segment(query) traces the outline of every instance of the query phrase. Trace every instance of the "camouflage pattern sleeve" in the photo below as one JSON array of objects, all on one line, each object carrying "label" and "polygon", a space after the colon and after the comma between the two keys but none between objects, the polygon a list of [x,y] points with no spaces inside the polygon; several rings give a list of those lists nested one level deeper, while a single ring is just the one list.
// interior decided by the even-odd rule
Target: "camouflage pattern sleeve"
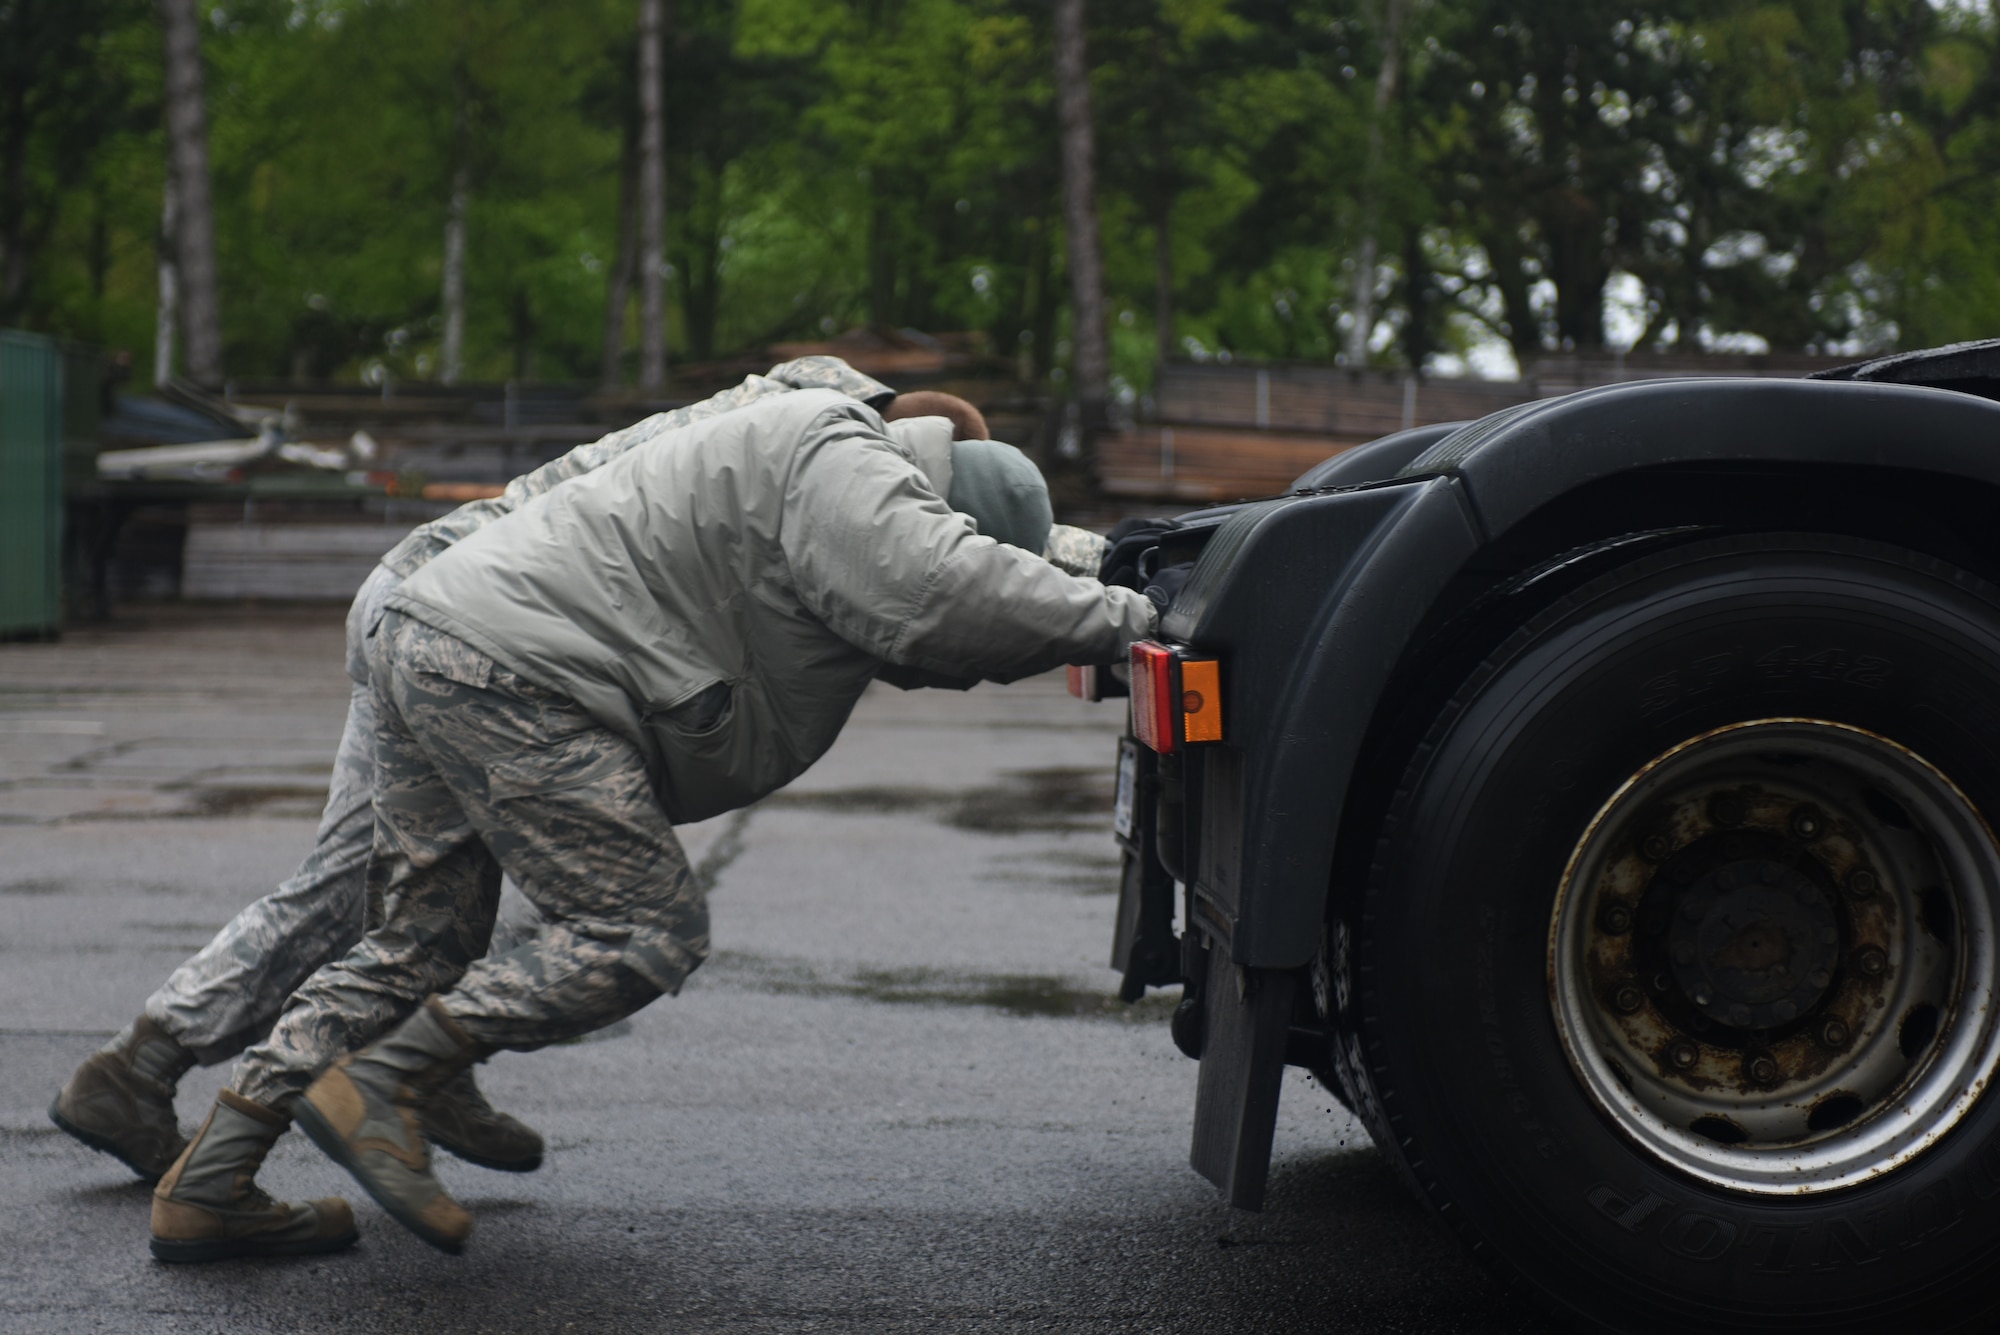
[{"label": "camouflage pattern sleeve", "polygon": [[834,389],[881,411],[896,395],[897,391],[852,368],[842,359],[828,355],[810,355],[782,363],[771,370],[768,377],[794,389]]},{"label": "camouflage pattern sleeve", "polygon": [[384,557],[382,563],[406,579],[432,558],[485,525],[569,479],[591,471],[661,434],[740,408],[772,394],[811,388],[835,389],[879,409],[895,396],[895,391],[832,356],[814,355],[779,364],[768,376],[750,375],[740,384],[701,401],[655,415],[589,443],[580,445],[541,467],[510,481],[501,496],[469,503],[413,531]]},{"label": "camouflage pattern sleeve", "polygon": [[1099,576],[1102,561],[1110,546],[1104,537],[1084,529],[1056,523],[1051,529],[1043,557],[1070,575],[1095,579]]}]

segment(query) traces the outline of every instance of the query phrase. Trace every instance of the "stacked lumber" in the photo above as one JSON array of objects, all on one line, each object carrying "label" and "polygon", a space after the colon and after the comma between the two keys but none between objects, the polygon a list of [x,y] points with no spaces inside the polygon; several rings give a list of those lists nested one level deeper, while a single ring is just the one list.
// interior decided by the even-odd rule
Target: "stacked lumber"
[{"label": "stacked lumber", "polygon": [[1798,353],[1720,354],[1644,352],[1630,353],[1561,354],[1537,358],[1528,369],[1527,381],[1536,387],[1535,397],[1552,397],[1582,389],[1634,380],[1730,377],[1802,378],[1816,372],[1852,363],[1855,358]]},{"label": "stacked lumber", "polygon": [[1409,427],[1447,421],[1472,420],[1537,396],[1530,385],[1519,382],[1425,379],[1413,375],[1321,367],[1263,367],[1175,364],[1162,369],[1155,391],[1155,414],[1161,422],[1222,425],[1323,434],[1330,437],[1372,439]]},{"label": "stacked lumber", "polygon": [[1799,377],[1844,363],[1842,358],[1783,353],[1731,355],[1655,353],[1631,354],[1559,354],[1535,360],[1524,379],[1509,381],[1423,378],[1406,372],[1356,371],[1320,366],[1270,366],[1175,363],[1160,368],[1153,396],[1151,421],[1102,435],[1096,441],[1099,480],[1107,496],[1170,501],[1220,501],[1280,493],[1312,465],[1348,448],[1412,427],[1475,420],[1513,405],[1603,385],[1642,379],[1712,377]]},{"label": "stacked lumber", "polygon": [[1365,442],[1366,437],[1340,437],[1170,424],[1146,424],[1101,436],[1096,446],[1099,483],[1106,495],[1192,502],[1225,501],[1280,494],[1300,475],[1328,457]]},{"label": "stacked lumber", "polygon": [[381,557],[412,528],[408,523],[364,522],[337,523],[209,522],[195,521],[188,525],[182,557],[181,596],[188,599],[234,599],[251,598],[344,602],[351,599]]}]

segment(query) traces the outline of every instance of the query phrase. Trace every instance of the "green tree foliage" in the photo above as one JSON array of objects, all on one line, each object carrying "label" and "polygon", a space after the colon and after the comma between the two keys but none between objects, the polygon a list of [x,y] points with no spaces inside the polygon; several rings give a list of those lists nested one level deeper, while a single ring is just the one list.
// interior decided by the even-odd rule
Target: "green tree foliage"
[{"label": "green tree foliage", "polygon": [[[1854,349],[2000,334],[2000,31],[1989,5],[1960,0],[1404,0],[1392,27],[1388,0],[1089,0],[1102,218],[1115,371],[1143,390],[1163,338],[1180,353],[1332,361],[1342,355],[1363,232],[1374,231],[1378,267],[1371,358],[1428,368],[1481,345],[1515,355],[1616,344]],[[633,0],[227,0],[206,9],[205,50],[229,368],[238,376],[434,375],[445,215],[456,162],[469,162],[467,377],[595,377],[619,232],[620,171],[636,113]],[[1048,5],[1044,0],[680,0],[670,7],[666,68],[671,339],[677,359],[716,359],[853,325],[975,330],[1030,377],[1061,372],[1068,349]],[[129,348],[142,363],[151,344],[162,171],[158,21],[146,0],[0,0],[0,318]],[[1393,44],[1399,64],[1370,205],[1363,204],[1377,75]]]},{"label": "green tree foliage", "polygon": [[116,225],[158,226],[159,194],[138,218],[120,217],[119,169],[129,167],[130,140],[157,119],[160,78],[158,44],[144,29],[152,7],[143,0],[0,0],[0,324],[11,324],[62,311],[62,322],[88,337],[102,332],[102,302],[111,263],[109,234]]}]

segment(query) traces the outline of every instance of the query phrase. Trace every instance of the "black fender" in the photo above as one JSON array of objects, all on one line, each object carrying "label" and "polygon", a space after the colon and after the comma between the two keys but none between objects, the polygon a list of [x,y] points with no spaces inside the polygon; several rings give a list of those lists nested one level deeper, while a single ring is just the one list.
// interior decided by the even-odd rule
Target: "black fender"
[{"label": "black fender", "polygon": [[1485,532],[1496,539],[1555,497],[1613,474],[1649,467],[1712,463],[1784,463],[1888,468],[2000,483],[2000,403],[1963,393],[1911,385],[1779,379],[1718,379],[1638,382],[1600,388],[1508,409],[1447,436],[1405,465],[1400,476],[1453,475],[1466,483]]},{"label": "black fender", "polygon": [[1468,423],[1451,422],[1406,429],[1339,453],[1316,465],[1295,481],[1289,491],[1295,492],[1342,487],[1375,482],[1396,476],[1417,456]]},{"label": "black fender", "polygon": [[1197,912],[1242,966],[1286,968],[1304,964],[1317,951],[1338,813],[1377,699],[1436,594],[1480,547],[1481,536],[1461,482],[1442,477],[1282,499],[1237,511],[1211,538],[1182,593],[1162,622],[1162,634],[1222,658],[1225,738],[1221,746],[1189,749],[1187,765],[1199,768],[1199,812],[1193,880]]},{"label": "black fender", "polygon": [[1769,379],[1654,381],[1615,385],[1512,408],[1446,434],[1411,457],[1391,480],[1251,504],[1232,512],[1206,544],[1189,582],[1162,624],[1162,635],[1224,660],[1225,743],[1190,750],[1190,766],[1199,757],[1200,816],[1194,880],[1198,908],[1238,966],[1297,969],[1319,951],[1339,821],[1372,718],[1432,608],[1459,572],[1546,506],[1607,477],[1670,465],[1841,465],[2000,485],[2000,403],[1962,393],[1900,384]]}]

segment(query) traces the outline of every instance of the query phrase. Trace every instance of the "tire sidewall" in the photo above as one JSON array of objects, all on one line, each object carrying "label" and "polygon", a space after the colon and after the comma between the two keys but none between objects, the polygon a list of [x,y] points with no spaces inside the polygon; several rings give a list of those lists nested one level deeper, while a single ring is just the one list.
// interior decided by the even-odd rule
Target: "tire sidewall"
[{"label": "tire sidewall", "polygon": [[1576,592],[1519,632],[1461,689],[1414,760],[1387,820],[1367,899],[1359,951],[1369,1075],[1408,1168],[1475,1246],[1586,1323],[1610,1329],[1863,1328],[1925,1312],[1932,1329],[1985,1306],[2000,1233],[2000,1099],[1985,1098],[1940,1145],[1867,1186],[1803,1197],[1756,1197],[1704,1184],[1648,1158],[1599,1111],[1574,1075],[1551,1017],[1546,956],[1555,891],[1572,850],[1594,813],[1627,776],[1674,745],[1711,728],[1767,716],[1815,717],[1871,729],[1906,745],[1954,779],[1981,811],[2000,812],[2000,593],[1957,571],[1899,549],[1832,537],[1774,536],[1707,541],[1639,561]]}]

